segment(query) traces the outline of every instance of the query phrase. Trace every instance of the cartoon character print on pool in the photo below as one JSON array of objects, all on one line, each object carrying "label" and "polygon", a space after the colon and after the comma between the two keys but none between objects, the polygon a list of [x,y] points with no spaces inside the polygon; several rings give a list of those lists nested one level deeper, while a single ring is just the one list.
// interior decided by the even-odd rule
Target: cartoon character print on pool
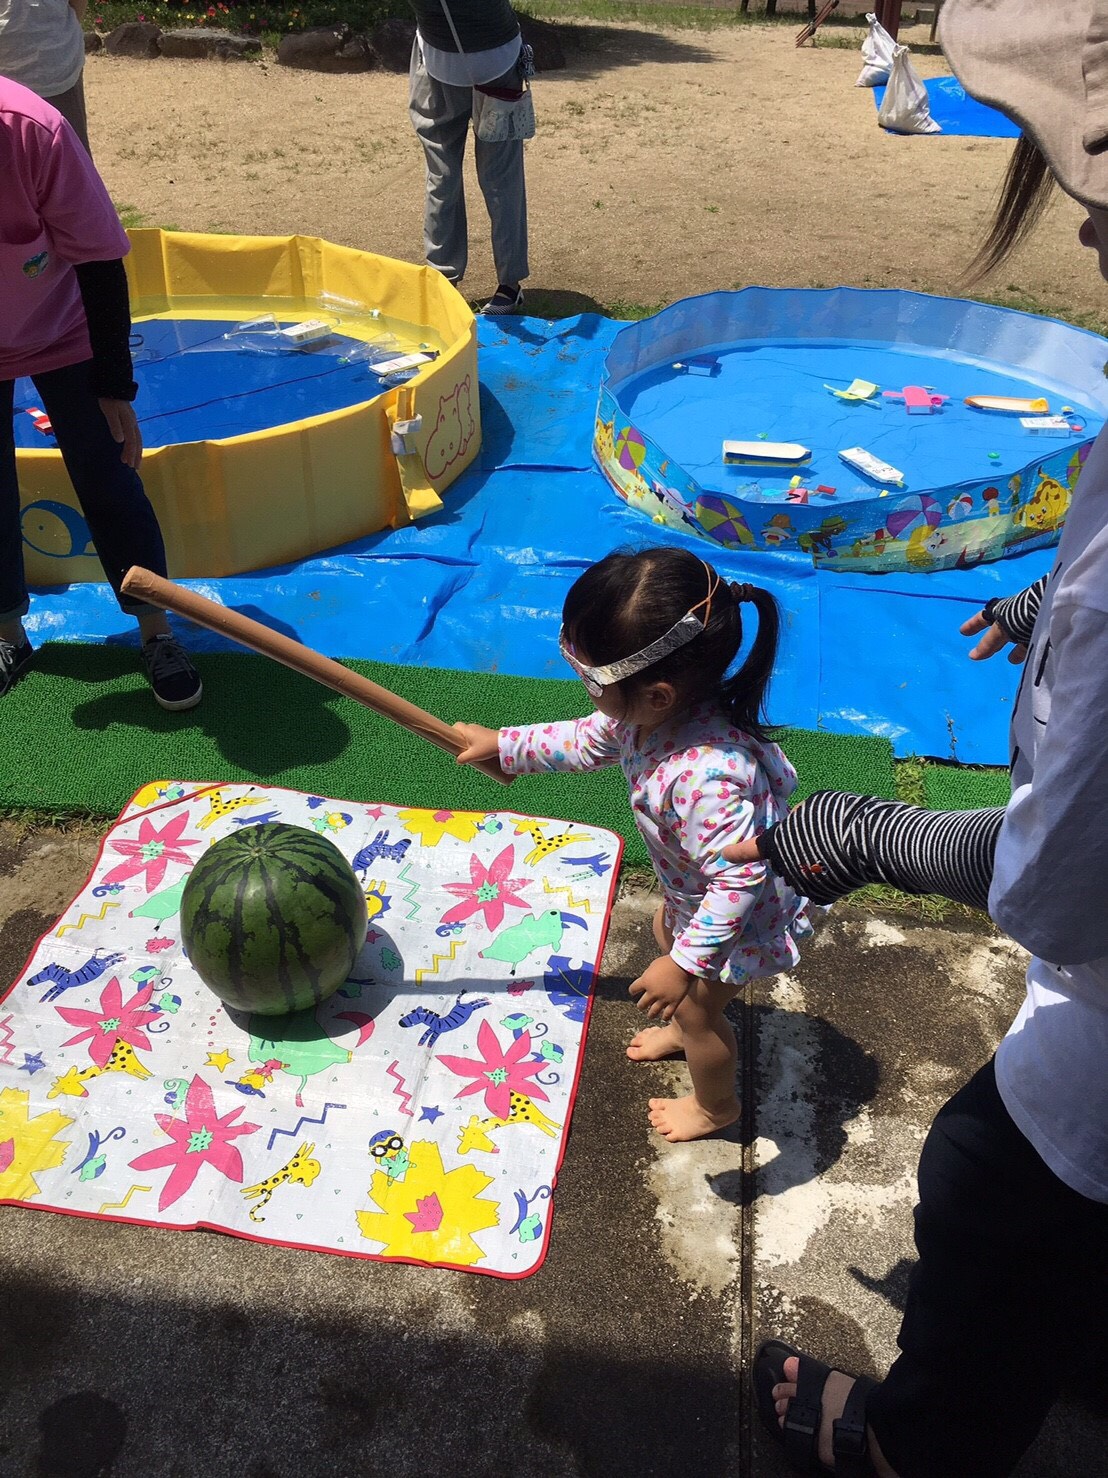
[{"label": "cartoon character print on pool", "polygon": [[75,507],[50,499],[27,504],[21,512],[21,529],[24,542],[35,552],[55,559],[69,559],[96,555],[90,532],[82,515]]},{"label": "cartoon character print on pool", "polygon": [[470,378],[466,375],[450,394],[440,399],[436,420],[427,442],[424,457],[424,465],[428,477],[432,482],[440,480],[451,466],[465,455],[477,431],[476,421],[474,416]]}]

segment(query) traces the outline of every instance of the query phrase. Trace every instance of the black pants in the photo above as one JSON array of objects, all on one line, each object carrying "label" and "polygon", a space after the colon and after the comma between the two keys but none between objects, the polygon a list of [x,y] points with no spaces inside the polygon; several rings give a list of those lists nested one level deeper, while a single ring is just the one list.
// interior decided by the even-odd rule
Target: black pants
[{"label": "black pants", "polygon": [[1033,1440],[1055,1398],[1093,1356],[1089,1341],[1100,1337],[1108,1296],[1108,1205],[1079,1196],[1052,1173],[1012,1121],[1000,1098],[991,1061],[938,1113],[921,1153],[915,1235],[918,1254],[898,1343],[902,1353],[867,1404],[867,1419],[887,1459],[902,1478],[1004,1478]]},{"label": "black pants", "polygon": [[[120,460],[121,447],[113,439],[100,406],[89,385],[89,363],[84,362],[32,377],[52,428],[87,524],[89,535],[123,611],[136,616],[154,609],[148,605],[120,595],[120,582],[131,565],[140,565],[164,576],[166,569],[164,545],[156,516],[137,473]],[[0,621],[24,615],[28,607],[23,565],[24,523],[35,516],[28,508],[21,523],[16,457],[12,427],[13,381],[0,381]]]}]

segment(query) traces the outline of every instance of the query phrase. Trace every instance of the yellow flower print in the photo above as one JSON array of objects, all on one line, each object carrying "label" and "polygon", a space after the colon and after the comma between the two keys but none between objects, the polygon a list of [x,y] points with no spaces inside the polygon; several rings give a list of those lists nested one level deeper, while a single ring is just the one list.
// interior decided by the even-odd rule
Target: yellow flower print
[{"label": "yellow flower print", "polygon": [[432,1142],[421,1141],[410,1145],[409,1166],[403,1179],[393,1179],[381,1170],[374,1173],[369,1196],[383,1210],[358,1212],[357,1217],[364,1238],[383,1244],[383,1254],[388,1257],[411,1258],[431,1264],[474,1265],[486,1256],[472,1235],[498,1224],[498,1205],[479,1197],[493,1179],[470,1164],[446,1172],[439,1148]]},{"label": "yellow flower print", "polygon": [[398,813],[398,820],[406,830],[419,837],[422,845],[428,847],[436,847],[445,834],[464,842],[472,842],[485,818],[485,813],[462,812],[447,810],[408,809]]},{"label": "yellow flower print", "polygon": [[25,1200],[42,1193],[32,1173],[58,1167],[64,1158],[68,1145],[55,1140],[54,1136],[70,1126],[75,1121],[56,1110],[49,1110],[31,1119],[28,1112],[29,1092],[6,1087],[0,1091],[0,1200]]}]

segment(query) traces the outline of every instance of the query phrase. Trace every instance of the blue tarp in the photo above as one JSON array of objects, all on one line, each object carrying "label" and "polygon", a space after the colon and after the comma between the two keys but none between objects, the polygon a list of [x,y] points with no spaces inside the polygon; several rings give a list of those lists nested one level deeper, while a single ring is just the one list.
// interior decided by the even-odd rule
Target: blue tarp
[{"label": "blue tarp", "polygon": [[[1021,130],[1007,116],[967,95],[959,82],[952,76],[941,76],[925,80],[931,115],[944,134],[951,136],[1017,138]],[[875,104],[880,108],[886,89],[882,86],[874,89]]]},{"label": "blue tarp", "polygon": [[[754,580],[774,590],[786,610],[785,637],[770,706],[775,721],[812,728],[885,735],[901,755],[919,753],[994,765],[1007,759],[1006,728],[1018,673],[1005,661],[971,665],[957,627],[990,596],[1019,588],[1049,568],[1050,550],[964,571],[896,577],[818,573],[805,555],[728,551],[653,524],[620,501],[592,465],[590,446],[604,355],[622,324],[591,315],[550,324],[533,318],[481,322],[480,369],[484,445],[481,460],[450,489],[443,511],[408,528],[382,532],[298,565],[215,581],[190,581],[195,589],[271,624],[328,655],[544,677],[568,676],[557,649],[560,608],[569,585],[586,565],[621,544],[682,543],[709,557],[727,578]],[[36,595],[29,624],[35,639],[135,640],[105,585],[80,585]],[[209,632],[194,632],[189,643],[203,650],[227,645]]]}]

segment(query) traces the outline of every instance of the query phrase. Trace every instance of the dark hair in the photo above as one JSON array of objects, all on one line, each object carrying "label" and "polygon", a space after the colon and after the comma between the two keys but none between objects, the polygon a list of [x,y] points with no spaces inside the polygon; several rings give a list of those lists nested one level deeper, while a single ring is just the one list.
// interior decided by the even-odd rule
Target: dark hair
[{"label": "dark hair", "polygon": [[1002,264],[1008,256],[1030,233],[1039,220],[1051,197],[1055,182],[1048,165],[1037,145],[1025,134],[1019,138],[1008,167],[988,235],[967,269],[970,286]]},{"label": "dark hair", "polygon": [[[616,551],[588,569],[571,587],[563,608],[563,623],[567,639],[590,664],[600,666],[628,657],[662,636],[689,610],[704,600],[718,575],[695,554],[681,548],[657,547],[637,552]],[[689,642],[643,671],[613,686],[626,701],[653,682],[671,682],[684,706],[714,698],[741,730],[758,738],[768,737],[764,706],[776,656],[780,623],[777,601],[766,589],[729,584],[721,579],[714,593],[706,628]],[[748,602],[758,613],[757,635],[743,664],[729,679],[726,674],[743,644],[741,605]]]}]

